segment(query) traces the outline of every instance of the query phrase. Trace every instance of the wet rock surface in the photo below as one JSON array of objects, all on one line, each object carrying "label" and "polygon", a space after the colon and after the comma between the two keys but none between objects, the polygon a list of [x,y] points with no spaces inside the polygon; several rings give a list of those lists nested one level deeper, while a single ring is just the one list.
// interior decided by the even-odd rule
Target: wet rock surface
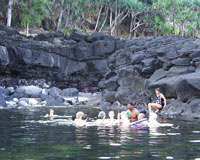
[{"label": "wet rock surface", "polygon": [[[83,34],[79,32],[75,32],[68,36],[65,36],[61,33],[44,33],[32,38],[21,35],[15,30],[4,26],[0,26],[0,85],[7,90],[5,92],[0,90],[1,96],[0,101],[2,106],[6,106],[6,101],[13,98],[38,98],[37,103],[52,105],[66,105],[76,103],[77,100],[66,100],[65,97],[76,96],[80,91],[85,92],[95,92],[100,91],[102,95],[91,96],[85,104],[89,106],[98,105],[104,108],[115,107],[125,105],[129,102],[133,102],[137,106],[142,106],[143,111],[147,109],[147,104],[155,99],[154,89],[158,87],[167,98],[167,106],[161,111],[160,115],[170,117],[175,116],[188,119],[193,118],[199,118],[200,82],[200,39],[190,39],[172,35],[160,37],[155,36],[143,38],[136,38],[132,40],[121,40],[117,38],[99,33],[94,33],[91,35]],[[17,102],[16,99],[9,103],[15,107],[18,103],[27,104],[35,104],[37,100],[25,101],[25,100]],[[35,86],[32,91],[26,90],[22,90],[24,86],[31,86]],[[14,91],[10,88],[6,87],[14,87]]]}]

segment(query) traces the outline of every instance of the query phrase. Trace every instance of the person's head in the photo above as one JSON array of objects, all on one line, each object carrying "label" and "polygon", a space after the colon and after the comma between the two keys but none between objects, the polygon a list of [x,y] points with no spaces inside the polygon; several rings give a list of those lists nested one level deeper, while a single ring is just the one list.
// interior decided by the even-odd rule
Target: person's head
[{"label": "person's head", "polygon": [[76,115],[73,115],[72,118],[73,122],[76,118]]},{"label": "person's head", "polygon": [[54,113],[54,111],[55,110],[51,109],[49,111],[49,116],[52,117],[53,117]]},{"label": "person's head", "polygon": [[120,114],[122,120],[128,120],[128,116],[126,111],[122,111]]},{"label": "person's head", "polygon": [[129,103],[127,104],[128,110],[133,111],[134,107],[133,103]]},{"label": "person's head", "polygon": [[138,116],[138,120],[140,120],[144,119],[145,116],[144,113],[140,113]]},{"label": "person's head", "polygon": [[84,114],[83,112],[77,112],[76,115],[76,119],[81,119]]},{"label": "person's head", "polygon": [[161,89],[157,88],[155,90],[157,96],[159,96],[161,91],[159,90]]},{"label": "person's head", "polygon": [[114,111],[109,111],[108,115],[109,113],[109,118],[112,119],[114,118]]},{"label": "person's head", "polygon": [[99,112],[98,117],[100,119],[105,119],[106,117],[106,115],[104,111],[100,111],[102,112]]},{"label": "person's head", "polygon": [[85,114],[81,117],[82,120],[87,121],[88,116]]}]

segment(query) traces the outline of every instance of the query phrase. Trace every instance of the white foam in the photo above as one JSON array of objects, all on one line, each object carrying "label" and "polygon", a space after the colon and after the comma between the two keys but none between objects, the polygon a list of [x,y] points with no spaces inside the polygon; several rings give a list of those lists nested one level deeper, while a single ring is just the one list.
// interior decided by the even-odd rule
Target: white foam
[{"label": "white foam", "polygon": [[172,136],[176,135],[180,135],[182,133],[167,133],[167,135],[172,135]]},{"label": "white foam", "polygon": [[175,159],[173,157],[169,156],[167,156],[166,159],[170,159],[168,160]]},{"label": "white foam", "polygon": [[111,159],[111,157],[99,157],[99,159]]},{"label": "white foam", "polygon": [[196,143],[200,143],[200,140],[191,140],[188,142]]},{"label": "white foam", "polygon": [[200,133],[200,131],[191,131],[194,133]]}]

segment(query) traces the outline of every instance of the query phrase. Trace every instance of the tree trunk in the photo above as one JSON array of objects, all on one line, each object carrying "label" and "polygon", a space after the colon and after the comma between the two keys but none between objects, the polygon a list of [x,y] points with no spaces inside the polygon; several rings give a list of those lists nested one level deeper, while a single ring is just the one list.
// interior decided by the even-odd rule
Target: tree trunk
[{"label": "tree trunk", "polygon": [[94,31],[95,32],[96,32],[99,22],[99,21],[103,7],[104,6],[101,6],[99,12],[96,24]]},{"label": "tree trunk", "polygon": [[59,31],[61,26],[63,14],[63,10],[64,0],[62,0],[61,3],[61,8],[59,17],[57,25],[57,27],[56,31]]},{"label": "tree trunk", "polygon": [[7,26],[11,26],[12,12],[12,10],[13,0],[9,0],[8,7],[7,20]]},{"label": "tree trunk", "polygon": [[103,28],[107,19],[108,13],[108,6],[106,10],[106,15],[101,27],[99,30],[100,33]]},{"label": "tree trunk", "polygon": [[29,23],[27,23],[26,28],[26,35],[28,38],[29,34]]}]

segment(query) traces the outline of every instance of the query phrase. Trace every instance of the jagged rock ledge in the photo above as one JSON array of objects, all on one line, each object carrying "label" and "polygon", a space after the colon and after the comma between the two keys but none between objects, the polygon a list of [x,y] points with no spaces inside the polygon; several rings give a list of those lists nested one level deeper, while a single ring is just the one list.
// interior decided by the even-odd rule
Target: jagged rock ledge
[{"label": "jagged rock ledge", "polygon": [[93,92],[102,91],[103,99],[100,105],[105,108],[109,106],[116,107],[120,104],[125,104],[129,101],[142,108],[147,108],[147,103],[151,101],[154,95],[153,90],[158,86],[166,96],[168,100],[168,105],[162,110],[161,115],[169,117],[178,117],[186,119],[200,118],[200,56],[200,39],[189,39],[172,35],[168,36],[158,37],[137,38],[132,40],[121,40],[117,38],[97,33],[88,35],[76,32],[72,33],[68,36],[65,36],[61,33],[55,33],[41,34],[35,37],[25,37],[21,35],[13,29],[4,26],[0,26],[0,74],[2,78],[0,84],[7,87],[12,86],[18,86],[20,80],[25,79],[28,81],[44,79],[52,85],[62,89],[67,88],[77,88],[81,91]]}]

